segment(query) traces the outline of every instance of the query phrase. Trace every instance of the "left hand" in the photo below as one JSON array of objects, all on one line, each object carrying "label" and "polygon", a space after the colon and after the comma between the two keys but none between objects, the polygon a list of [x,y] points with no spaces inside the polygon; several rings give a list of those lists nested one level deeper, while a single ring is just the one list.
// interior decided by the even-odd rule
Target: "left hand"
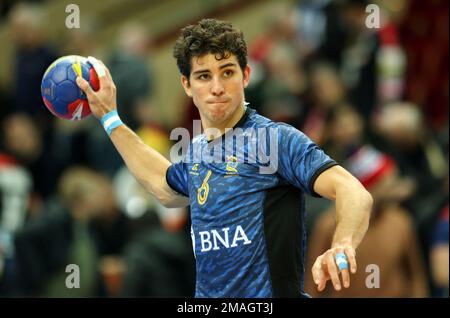
[{"label": "left hand", "polygon": [[[325,289],[327,281],[331,280],[334,287],[337,291],[341,290],[342,286],[339,274],[338,266],[336,263],[336,255],[339,253],[344,253],[347,257],[348,264],[350,269],[353,274],[356,273],[357,268],[356,261],[356,253],[354,248],[350,245],[338,245],[328,250],[317,258],[312,268],[312,273],[314,282],[318,287],[319,293]],[[348,266],[347,269],[342,269],[341,274],[343,286],[347,289],[350,285],[350,276]]]}]

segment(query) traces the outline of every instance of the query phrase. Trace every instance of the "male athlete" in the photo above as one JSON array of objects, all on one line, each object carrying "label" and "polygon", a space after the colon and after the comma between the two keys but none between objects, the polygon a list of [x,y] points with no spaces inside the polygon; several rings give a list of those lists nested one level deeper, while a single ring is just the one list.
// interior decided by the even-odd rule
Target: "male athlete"
[{"label": "male athlete", "polygon": [[[121,122],[116,109],[116,89],[108,69],[101,61],[89,57],[100,78],[100,90],[96,92],[81,78],[77,79],[79,86],[87,95],[93,114],[99,119],[130,170],[142,185],[166,207],[191,207],[192,237],[197,270],[195,297],[306,297],[303,288],[305,241],[305,219],[304,194],[322,196],[336,201],[336,227],[331,248],[318,257],[312,269],[314,280],[321,292],[329,279],[336,290],[350,286],[350,272],[356,273],[355,251],[367,229],[373,199],[356,178],[338,165],[301,132],[284,123],[276,123],[259,115],[244,102],[244,89],[250,81],[250,68],[247,63],[247,51],[242,32],[234,28],[228,23],[212,19],[206,19],[182,29],[173,53],[181,73],[181,85],[199,110],[202,126],[205,132],[192,140],[185,160],[174,164],[141,141],[134,132]],[[270,173],[260,168],[268,163],[263,158],[267,152],[271,134],[260,134],[261,129],[276,132],[277,152],[271,163],[277,170]],[[246,143],[240,150],[233,146],[233,139],[225,137],[234,131],[255,143]],[[233,149],[221,156],[223,160],[205,160],[213,150]],[[245,152],[244,158],[260,159],[244,162],[237,160],[236,151]]]}]

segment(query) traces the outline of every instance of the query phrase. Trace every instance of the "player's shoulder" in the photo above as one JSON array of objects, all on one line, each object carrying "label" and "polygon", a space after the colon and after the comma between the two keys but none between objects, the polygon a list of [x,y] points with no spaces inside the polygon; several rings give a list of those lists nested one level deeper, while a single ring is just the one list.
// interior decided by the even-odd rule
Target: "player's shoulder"
[{"label": "player's shoulder", "polygon": [[278,145],[282,147],[294,147],[300,145],[308,145],[313,143],[311,139],[305,134],[301,131],[295,127],[289,124],[282,122],[276,122],[269,119],[256,113],[251,116],[251,126],[254,130],[258,131],[262,129],[266,130],[265,136],[268,138],[272,138],[272,136],[277,136]]},{"label": "player's shoulder", "polygon": [[262,127],[266,127],[271,125],[272,121],[268,118],[258,113],[255,109],[250,108],[247,110],[248,116],[246,122],[245,120],[244,128],[253,127],[257,128]]},{"label": "player's shoulder", "polygon": [[298,134],[303,135],[303,133],[299,130],[291,125],[283,122],[277,122],[270,119],[257,113],[256,111],[252,110],[249,117],[250,118],[249,123],[252,126],[256,128],[266,128],[277,129],[282,134]]},{"label": "player's shoulder", "polygon": [[199,144],[205,141],[205,137],[206,138],[204,134],[199,134],[195,136],[194,136],[191,141],[191,145],[198,144]]}]

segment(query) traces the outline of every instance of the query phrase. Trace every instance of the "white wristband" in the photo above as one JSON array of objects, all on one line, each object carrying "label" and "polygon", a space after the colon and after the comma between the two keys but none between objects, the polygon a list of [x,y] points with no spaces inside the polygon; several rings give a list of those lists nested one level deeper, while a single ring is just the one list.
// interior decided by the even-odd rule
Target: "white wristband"
[{"label": "white wristband", "polygon": [[118,115],[117,110],[114,110],[104,115],[101,119],[101,123],[103,126],[108,135],[111,135],[112,131],[116,128],[122,125],[123,125],[123,123]]}]

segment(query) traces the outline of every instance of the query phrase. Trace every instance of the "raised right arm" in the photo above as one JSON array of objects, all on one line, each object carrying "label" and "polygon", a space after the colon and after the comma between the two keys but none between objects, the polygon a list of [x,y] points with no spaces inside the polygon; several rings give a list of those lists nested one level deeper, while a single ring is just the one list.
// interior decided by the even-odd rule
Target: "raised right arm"
[{"label": "raised right arm", "polygon": [[[167,170],[171,164],[165,157],[147,145],[129,128],[123,124],[113,130],[110,136],[111,140],[125,162],[128,168],[142,186],[166,207],[183,207],[188,205],[189,201],[187,197],[180,195],[171,189],[166,180],[166,174]],[[106,114],[116,110],[116,88],[109,71],[103,63],[97,59],[89,58],[89,62],[93,65],[99,77],[100,85],[100,89],[94,92],[87,81],[81,78],[77,78],[77,83],[82,90],[86,93],[92,113],[100,120]]]}]

